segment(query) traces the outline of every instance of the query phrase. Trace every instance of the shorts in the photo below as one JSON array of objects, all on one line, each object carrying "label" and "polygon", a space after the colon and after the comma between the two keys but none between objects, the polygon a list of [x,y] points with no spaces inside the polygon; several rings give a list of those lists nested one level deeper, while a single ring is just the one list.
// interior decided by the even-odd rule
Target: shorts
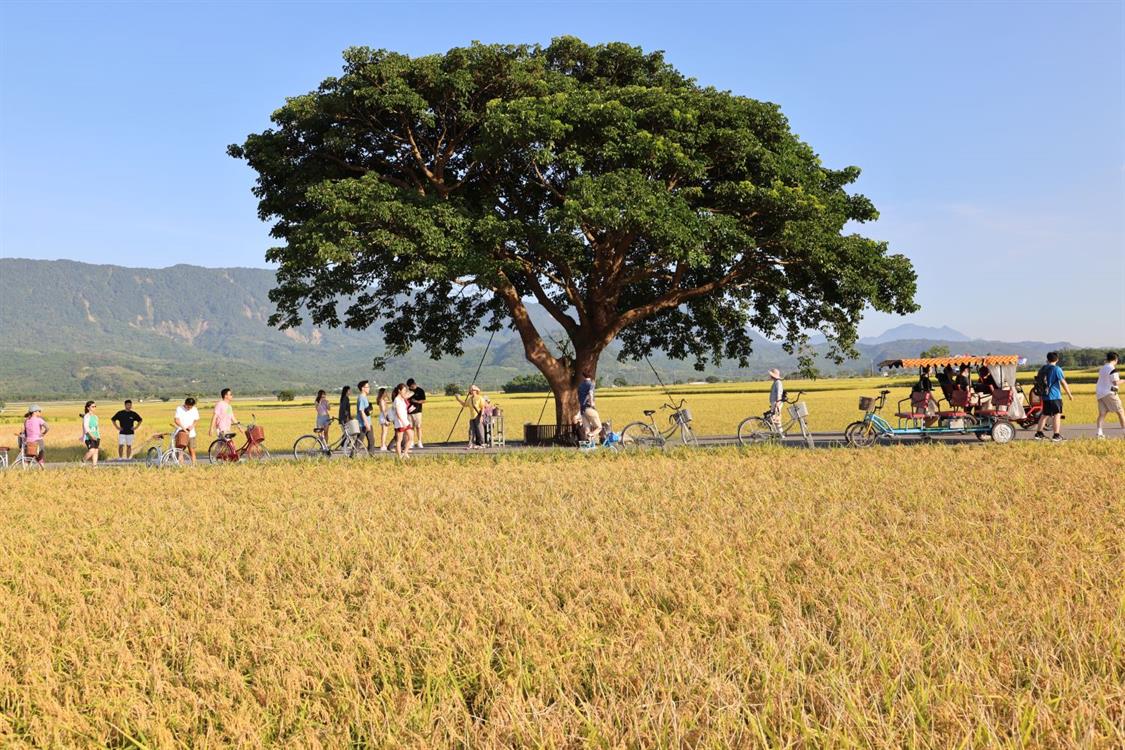
[{"label": "shorts", "polygon": [[380,414],[378,419],[380,426],[393,426],[393,421],[389,415]]},{"label": "shorts", "polygon": [[1043,415],[1050,416],[1061,415],[1063,412],[1063,403],[1061,399],[1043,400]]},{"label": "shorts", "polygon": [[400,434],[403,433],[412,431],[413,428],[410,425],[405,427],[396,427],[395,432]]},{"label": "shorts", "polygon": [[1099,416],[1103,416],[1116,413],[1122,410],[1122,403],[1117,393],[1110,393],[1098,399],[1097,403]]},{"label": "shorts", "polygon": [[422,423],[422,412],[416,412],[409,414],[409,419],[411,426],[416,430],[420,430]]},{"label": "shorts", "polygon": [[129,434],[119,433],[118,444],[122,446],[133,446],[135,434]]},{"label": "shorts", "polygon": [[322,430],[328,427],[330,419],[327,415],[318,415],[316,419],[316,428]]},{"label": "shorts", "polygon": [[100,446],[100,439],[90,438],[86,438],[84,442],[87,449],[98,449]]},{"label": "shorts", "polygon": [[588,407],[582,411],[581,416],[584,424],[589,435],[594,436],[600,433],[602,426],[600,415],[594,407]]}]

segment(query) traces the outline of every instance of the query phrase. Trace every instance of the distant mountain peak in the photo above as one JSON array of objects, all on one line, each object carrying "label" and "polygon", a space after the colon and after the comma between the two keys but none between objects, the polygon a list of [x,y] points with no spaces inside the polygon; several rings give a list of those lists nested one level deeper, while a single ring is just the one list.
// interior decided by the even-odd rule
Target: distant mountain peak
[{"label": "distant mountain peak", "polygon": [[859,343],[871,345],[903,340],[924,340],[950,342],[967,342],[971,340],[969,336],[947,326],[935,327],[907,323],[894,327],[875,337],[864,337],[859,339]]}]

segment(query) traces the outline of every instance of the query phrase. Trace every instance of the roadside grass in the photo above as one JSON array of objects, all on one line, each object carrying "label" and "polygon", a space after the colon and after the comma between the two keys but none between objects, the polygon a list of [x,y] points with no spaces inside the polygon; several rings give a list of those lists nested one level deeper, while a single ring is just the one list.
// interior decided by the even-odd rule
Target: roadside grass
[{"label": "roadside grass", "polygon": [[10,473],[0,478],[0,744],[7,747],[766,747],[1121,747],[1125,742],[1125,558],[1125,443],[1081,441],[1058,446],[1016,444],[995,452],[941,445],[862,451],[717,450],[624,455],[551,452],[394,464],[389,462],[277,463],[206,470]]},{"label": "roadside grass", "polygon": [[[822,379],[815,381],[788,381],[790,391],[803,390],[810,409],[809,424],[815,432],[838,431],[863,415],[856,406],[860,395],[876,395],[882,387],[893,390],[885,414],[893,414],[898,399],[908,398],[912,378]],[[693,425],[699,435],[732,435],[743,418],[761,414],[768,406],[769,382],[748,382],[705,385],[668,386],[674,398],[685,398],[694,418]],[[266,431],[267,445],[276,456],[289,452],[297,436],[310,432],[316,419],[311,395],[294,402],[235,399],[235,410],[240,419],[248,421],[253,411]],[[83,453],[80,416],[82,402],[44,402],[44,416],[53,428],[46,441],[50,461],[77,461]],[[603,388],[598,391],[599,410],[618,430],[630,421],[644,420],[643,409],[657,409],[667,400],[663,390],[653,387]],[[488,394],[504,411],[508,439],[522,440],[524,423],[554,422],[554,402],[544,394],[498,394]],[[466,440],[467,421],[453,398],[430,394],[424,414],[423,435],[425,443],[443,442],[452,431],[452,440]],[[147,402],[134,405],[146,420],[138,432],[137,445],[154,433],[170,428],[177,402]],[[1068,424],[1091,424],[1097,416],[1093,381],[1072,385],[1076,400],[1065,403]],[[116,456],[117,435],[108,420],[120,406],[114,401],[101,401],[102,459]],[[0,444],[16,445],[14,435],[22,424],[16,413],[27,404],[11,405],[0,421]],[[205,433],[215,401],[203,401],[200,406],[203,427],[200,432],[199,449],[204,452],[210,442]],[[657,413],[661,424],[667,424],[667,411]],[[338,395],[329,395],[334,406]]]}]

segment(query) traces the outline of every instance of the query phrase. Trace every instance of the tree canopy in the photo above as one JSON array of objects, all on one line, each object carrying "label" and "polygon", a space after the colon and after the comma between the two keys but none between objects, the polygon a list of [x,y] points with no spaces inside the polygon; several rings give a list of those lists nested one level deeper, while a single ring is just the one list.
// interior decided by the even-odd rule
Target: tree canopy
[{"label": "tree canopy", "polygon": [[[290,327],[308,316],[317,324],[363,328],[380,323],[391,355],[421,344],[433,357],[460,353],[462,342],[480,326],[516,328],[528,358],[553,385],[560,420],[574,413],[573,390],[583,371],[595,372],[601,353],[615,338],[623,343],[622,356],[639,358],[656,349],[703,365],[722,358],[745,362],[752,348],[752,328],[800,348],[811,329],[824,332],[837,355],[852,352],[858,323],[866,307],[899,314],[914,311],[915,274],[907,257],[889,252],[887,244],[845,231],[848,224],[878,218],[868,198],[845,190],[860,175],[857,167],[830,169],[794,134],[777,106],[702,85],[680,74],[658,54],[620,43],[592,46],[566,36],[546,46],[480,44],[417,58],[383,50],[349,48],[342,75],[326,79],[316,91],[291,98],[271,116],[274,126],[229,149],[258,172],[259,213],[282,243],[266,254],[279,267],[274,324]],[[550,346],[527,312],[530,299],[541,305],[568,339],[565,347]]]}]

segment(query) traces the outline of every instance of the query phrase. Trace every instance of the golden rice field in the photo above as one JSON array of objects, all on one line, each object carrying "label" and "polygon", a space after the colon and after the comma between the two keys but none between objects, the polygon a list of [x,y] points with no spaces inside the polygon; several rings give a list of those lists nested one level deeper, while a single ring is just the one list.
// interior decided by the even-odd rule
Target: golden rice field
[{"label": "golden rice field", "polygon": [[1055,447],[1023,442],[987,452],[967,446],[906,446],[867,451],[723,450],[636,454],[551,452],[394,462],[274,463],[177,471],[68,469],[0,474],[0,746],[10,748],[731,747],[1013,747],[1118,748],[1125,744],[1125,502],[1125,442],[1077,441]]},{"label": "golden rice field", "polygon": [[[769,382],[670,387],[675,398],[685,398],[694,418],[693,425],[699,435],[733,435],[742,418],[763,413],[768,406]],[[856,407],[860,395],[875,395],[883,386],[893,389],[886,412],[893,413],[897,399],[908,397],[911,379],[870,378],[841,380],[793,381],[787,384],[791,391],[804,389],[810,408],[809,424],[814,431],[838,431],[863,415]],[[267,444],[276,455],[289,451],[296,437],[311,431],[315,421],[312,394],[307,394],[292,403],[240,399],[236,393],[235,412],[242,421],[249,421],[252,412],[266,429]],[[44,402],[44,418],[53,426],[46,443],[49,461],[77,460],[85,450],[81,445],[81,402]],[[601,414],[619,428],[633,420],[644,419],[643,409],[656,409],[667,400],[662,390],[648,387],[600,388],[597,399]],[[517,394],[489,393],[490,397],[504,410],[508,438],[522,439],[524,422],[554,422],[553,401],[545,402],[544,394]],[[452,397],[436,395],[437,387],[431,387],[423,424],[424,443],[445,441],[461,409]],[[138,445],[154,432],[170,429],[177,402],[155,402],[137,403],[133,406],[146,420],[138,431]],[[1072,385],[1076,400],[1064,402],[1068,424],[1091,424],[1097,416],[1093,382]],[[121,404],[116,401],[99,401],[103,440],[102,458],[116,455],[116,432],[108,421]],[[0,444],[15,444],[14,433],[19,430],[18,414],[28,405],[12,403],[0,420]],[[210,419],[215,399],[205,399],[198,405],[204,426],[198,446],[206,451],[206,424]],[[467,436],[467,421],[461,417],[451,439],[460,440]],[[334,408],[338,398],[330,397]],[[657,417],[666,420],[667,411]]]}]

